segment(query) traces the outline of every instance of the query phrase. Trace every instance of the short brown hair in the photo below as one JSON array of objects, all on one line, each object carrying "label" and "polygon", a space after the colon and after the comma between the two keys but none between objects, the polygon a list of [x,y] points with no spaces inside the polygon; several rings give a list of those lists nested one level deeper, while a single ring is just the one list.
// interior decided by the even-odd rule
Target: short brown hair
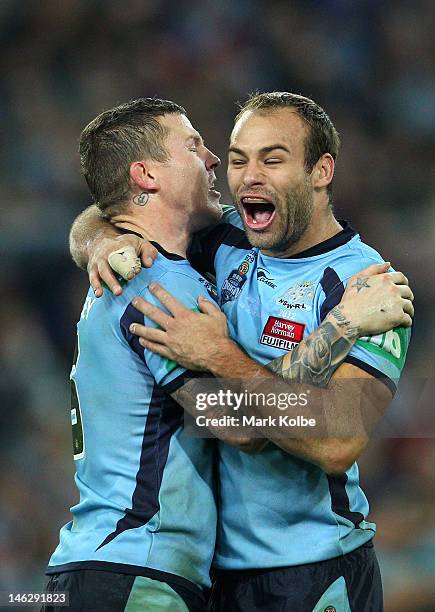
[{"label": "short brown hair", "polygon": [[[305,169],[310,172],[315,164],[324,153],[330,153],[335,161],[337,157],[340,145],[340,139],[338,133],[326,112],[314,101],[304,96],[287,92],[273,92],[257,93],[251,95],[245,103],[240,106],[240,110],[235,119],[235,123],[245,111],[258,111],[289,107],[294,108],[299,116],[309,125],[309,132],[305,142]],[[331,199],[332,191],[330,183],[327,189]]]},{"label": "short brown hair", "polygon": [[84,128],[80,136],[79,149],[82,170],[95,204],[108,216],[124,208],[130,188],[130,178],[129,171],[131,163],[140,159],[150,159],[162,162],[168,160],[168,153],[164,146],[164,140],[168,132],[157,119],[166,114],[186,114],[186,110],[174,102],[155,98],[140,98],[115,107],[100,114]]}]

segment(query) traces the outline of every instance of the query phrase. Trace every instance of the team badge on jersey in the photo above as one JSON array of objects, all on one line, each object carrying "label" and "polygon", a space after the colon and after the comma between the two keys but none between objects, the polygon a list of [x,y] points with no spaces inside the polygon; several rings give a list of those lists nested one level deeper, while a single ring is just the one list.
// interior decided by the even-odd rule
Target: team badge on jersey
[{"label": "team badge on jersey", "polygon": [[316,286],[316,283],[306,281],[298,282],[291,286],[276,302],[280,306],[289,310],[294,309],[300,309],[308,311],[312,310],[312,305],[314,298]]},{"label": "team badge on jersey", "polygon": [[233,269],[222,285],[221,294],[221,306],[228,302],[236,299],[240,293],[244,284],[246,281],[246,275],[249,270],[251,264],[255,258],[255,251],[251,250],[245,257],[243,261],[237,269]]},{"label": "team badge on jersey", "polygon": [[303,337],[305,326],[304,324],[273,316],[269,316],[268,320],[261,334],[260,343],[266,345],[285,350],[291,350],[297,346],[301,341]]},{"label": "team badge on jersey", "polygon": [[224,282],[222,286],[221,295],[221,306],[228,302],[236,299],[240,293],[243,285],[246,281],[246,276],[242,274],[237,270],[233,270],[228,277]]}]

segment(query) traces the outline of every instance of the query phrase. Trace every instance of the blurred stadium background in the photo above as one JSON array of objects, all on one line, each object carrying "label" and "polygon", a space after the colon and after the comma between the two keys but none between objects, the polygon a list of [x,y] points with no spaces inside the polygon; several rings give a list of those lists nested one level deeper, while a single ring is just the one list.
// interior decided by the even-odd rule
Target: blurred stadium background
[{"label": "blurred stadium background", "polygon": [[[435,444],[427,435],[427,421],[415,424],[414,399],[417,378],[420,391],[434,374],[435,224],[433,161],[429,146],[435,135],[434,29],[433,3],[428,0],[295,0],[262,2],[258,0],[180,1],[162,0],[0,0],[0,112],[2,126],[0,156],[1,241],[1,313],[0,384],[2,407],[0,419],[0,590],[40,589],[45,565],[57,541],[59,527],[69,519],[68,508],[75,500],[67,383],[75,337],[75,328],[88,280],[70,261],[67,245],[68,230],[75,215],[90,202],[79,168],[76,143],[82,127],[100,111],[131,98],[156,95],[177,101],[187,108],[191,120],[225,164],[227,139],[236,109],[235,102],[254,90],[287,90],[313,97],[327,110],[343,138],[335,185],[335,205],[338,216],[350,219],[362,236],[410,277],[416,297],[416,323],[403,384],[410,391],[389,415],[390,422],[411,423],[417,436],[374,440],[361,462],[362,480],[380,531],[376,540],[384,578],[387,612],[435,610],[431,592],[435,568],[434,541]],[[219,173],[224,202],[229,200],[223,167]]]}]

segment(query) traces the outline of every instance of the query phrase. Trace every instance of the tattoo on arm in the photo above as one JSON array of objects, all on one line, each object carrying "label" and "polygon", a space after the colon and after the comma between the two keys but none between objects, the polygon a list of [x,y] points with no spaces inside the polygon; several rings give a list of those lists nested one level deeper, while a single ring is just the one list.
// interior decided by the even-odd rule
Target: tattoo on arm
[{"label": "tattoo on arm", "polygon": [[330,313],[335,319],[339,327],[343,328],[345,331],[345,336],[350,340],[357,339],[360,334],[361,329],[357,326],[352,326],[351,321],[347,319],[347,318],[343,312],[343,306],[339,304],[339,305],[333,308]]},{"label": "tattoo on arm", "polygon": [[314,385],[321,387],[327,386],[334,372],[348,354],[359,335],[359,327],[353,327],[342,311],[340,305],[334,308],[330,312],[337,322],[338,326],[344,330],[344,335],[328,321],[324,321],[316,330],[290,353],[274,360],[266,367],[286,380]]},{"label": "tattoo on arm", "polygon": [[368,283],[368,277],[359,277],[356,279],[356,283],[353,284],[352,287],[356,287],[357,292],[365,288],[369,288],[370,286]]}]

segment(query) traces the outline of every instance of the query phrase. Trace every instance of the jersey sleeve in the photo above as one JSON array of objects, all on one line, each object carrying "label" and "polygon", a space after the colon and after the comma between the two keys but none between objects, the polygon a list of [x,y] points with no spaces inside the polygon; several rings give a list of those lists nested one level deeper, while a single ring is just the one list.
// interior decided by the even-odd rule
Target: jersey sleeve
[{"label": "jersey sleeve", "polygon": [[[174,362],[143,348],[139,342],[139,338],[131,333],[128,327],[134,322],[155,328],[159,326],[134,308],[130,302],[121,320],[121,328],[124,336],[132,349],[144,362],[157,383],[168,393],[172,393],[192,378],[199,378],[207,375],[207,373],[188,370]],[[190,276],[182,273],[168,272],[158,280],[159,284],[187,307],[193,310],[198,310],[197,303],[198,296],[202,295],[209,300],[213,295],[208,288],[209,284],[205,281],[201,283]],[[166,310],[146,286],[139,294],[143,298],[161,309]]]},{"label": "jersey sleeve", "polygon": [[215,275],[214,260],[219,247],[236,229],[237,233],[244,233],[243,224],[240,215],[234,207],[229,205],[223,205],[223,215],[218,224],[195,234],[188,254],[188,258],[192,266],[202,274],[208,274]]},{"label": "jersey sleeve", "polygon": [[[397,327],[382,334],[362,337],[358,339],[344,361],[360,368],[385,383],[392,392],[396,390],[404,365],[411,335],[411,329],[402,327]],[[326,268],[321,283],[322,289],[318,305],[319,322],[323,321],[330,310],[340,302],[349,278],[365,266],[383,261],[365,261],[359,260],[344,267]]]}]

